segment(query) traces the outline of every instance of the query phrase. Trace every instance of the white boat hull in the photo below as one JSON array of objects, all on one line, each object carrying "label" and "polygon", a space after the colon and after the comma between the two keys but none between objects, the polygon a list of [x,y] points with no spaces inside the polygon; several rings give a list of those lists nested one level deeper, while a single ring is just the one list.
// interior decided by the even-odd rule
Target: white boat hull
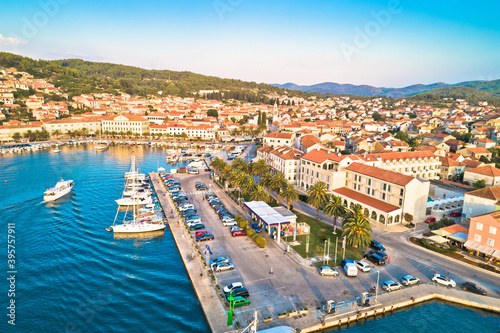
[{"label": "white boat hull", "polygon": [[[67,184],[71,184],[70,185],[64,188],[57,187],[53,189],[49,190],[46,191],[44,196],[43,198],[45,202],[49,202],[54,201],[70,193],[74,185],[71,180],[70,183]],[[49,195],[46,193],[50,191]],[[57,183],[60,184],[60,183],[61,182]]]},{"label": "white boat hull", "polygon": [[124,224],[112,226],[111,227],[114,233],[137,233],[146,232],[157,231],[165,229],[165,224],[161,223],[155,224],[157,223],[131,223],[127,224]]},{"label": "white boat hull", "polygon": [[153,202],[151,198],[149,198],[142,200],[132,199],[129,197],[125,198],[120,198],[122,199],[115,200],[119,206],[135,206],[151,204]]}]

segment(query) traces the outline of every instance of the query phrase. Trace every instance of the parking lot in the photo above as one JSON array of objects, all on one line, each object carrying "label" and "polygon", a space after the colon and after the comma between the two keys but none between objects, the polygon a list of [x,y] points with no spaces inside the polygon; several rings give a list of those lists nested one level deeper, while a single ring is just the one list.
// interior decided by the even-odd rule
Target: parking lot
[{"label": "parking lot", "polygon": [[[216,273],[218,284],[222,287],[234,282],[242,282],[249,292],[251,305],[235,309],[238,320],[248,320],[253,314],[253,310],[257,309],[261,318],[295,309],[306,307],[312,309],[325,304],[327,300],[343,300],[356,297],[376,284],[378,277],[380,285],[384,281],[390,279],[398,281],[403,275],[409,274],[422,275],[419,271],[420,267],[414,267],[411,271],[391,265],[379,266],[375,267],[371,262],[372,268],[370,272],[359,272],[357,277],[348,277],[340,270],[339,277],[320,276],[317,269],[308,265],[297,257],[285,253],[283,245],[279,245],[268,236],[261,233],[267,240],[267,245],[265,249],[261,249],[247,236],[232,237],[228,227],[224,227],[218,216],[204,198],[206,191],[195,189],[196,184],[206,184],[209,191],[213,192],[233,215],[242,214],[234,202],[220,189],[209,181],[207,172],[199,175],[183,175],[176,178],[181,180],[182,191],[186,192],[189,200],[195,207],[206,228],[216,239],[200,243],[202,250],[206,242],[210,247],[212,254],[206,253],[206,261],[222,256],[229,257],[236,269]],[[387,253],[391,256],[392,250],[388,249]]]}]

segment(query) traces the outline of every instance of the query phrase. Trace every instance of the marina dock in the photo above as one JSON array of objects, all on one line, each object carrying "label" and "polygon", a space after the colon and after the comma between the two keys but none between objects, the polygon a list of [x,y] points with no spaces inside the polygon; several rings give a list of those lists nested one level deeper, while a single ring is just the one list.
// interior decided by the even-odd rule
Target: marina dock
[{"label": "marina dock", "polygon": [[[171,232],[189,276],[202,307],[206,318],[213,333],[214,332],[222,332],[233,331],[232,327],[227,325],[227,313],[220,300],[217,292],[206,269],[202,263],[203,259],[194,248],[190,236],[184,227],[184,223],[180,221],[173,204],[158,173],[149,173],[150,178],[162,208],[168,219]],[[175,214],[170,214],[172,210]]]}]

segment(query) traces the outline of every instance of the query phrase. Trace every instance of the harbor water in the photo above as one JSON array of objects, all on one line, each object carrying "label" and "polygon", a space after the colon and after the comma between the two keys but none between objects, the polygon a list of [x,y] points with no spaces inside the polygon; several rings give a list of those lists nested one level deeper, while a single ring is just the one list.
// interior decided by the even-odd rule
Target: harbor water
[{"label": "harbor water", "polygon": [[[167,169],[164,150],[145,146],[114,146],[97,153],[92,145],[75,147],[62,147],[61,153],[55,155],[51,150],[0,157],[0,220],[2,224],[1,248],[7,249],[7,223],[15,226],[15,326],[9,325],[4,313],[0,327],[0,332],[209,332],[209,328],[169,230],[144,237],[130,236],[119,238],[104,230],[113,223],[117,206],[114,200],[120,198],[124,183],[123,175],[130,168],[130,157],[133,150],[141,173],[156,170],[158,165]],[[481,332],[499,332],[499,317],[488,313],[434,302],[339,330],[349,332],[467,332],[474,330]],[[43,192],[61,179],[74,180],[75,185],[71,194],[53,203],[42,202]],[[7,280],[8,262],[3,255],[0,299],[5,313],[11,297],[7,298],[7,292],[12,285]]]}]

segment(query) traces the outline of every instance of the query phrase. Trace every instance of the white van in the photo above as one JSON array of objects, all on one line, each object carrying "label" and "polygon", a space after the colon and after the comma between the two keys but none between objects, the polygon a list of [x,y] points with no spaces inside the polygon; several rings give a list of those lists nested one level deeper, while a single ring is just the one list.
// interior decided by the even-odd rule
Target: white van
[{"label": "white van", "polygon": [[356,265],[353,260],[346,259],[342,261],[341,265],[344,271],[347,276],[352,276],[356,277],[358,273],[358,269],[357,269]]}]

